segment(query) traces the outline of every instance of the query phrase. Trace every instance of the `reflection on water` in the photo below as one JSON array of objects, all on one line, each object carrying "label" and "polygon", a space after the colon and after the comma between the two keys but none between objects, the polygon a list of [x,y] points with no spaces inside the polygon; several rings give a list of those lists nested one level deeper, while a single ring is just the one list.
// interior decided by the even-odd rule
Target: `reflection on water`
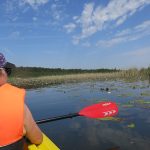
[{"label": "reflection on water", "polygon": [[105,101],[109,100],[117,102],[119,107],[119,113],[116,119],[101,120],[97,119],[90,119],[83,117],[79,117],[47,123],[40,125],[40,128],[63,150],[150,150],[150,136],[149,132],[150,126],[150,90],[149,83],[145,82],[127,83],[120,81],[110,82],[106,81],[104,82],[91,82],[72,84],[66,84],[45,88],[33,90],[28,90],[27,93],[26,102],[29,106],[32,112],[35,119],[41,119],[46,118],[52,116],[56,116],[71,113],[77,112],[84,107],[101,101]]}]

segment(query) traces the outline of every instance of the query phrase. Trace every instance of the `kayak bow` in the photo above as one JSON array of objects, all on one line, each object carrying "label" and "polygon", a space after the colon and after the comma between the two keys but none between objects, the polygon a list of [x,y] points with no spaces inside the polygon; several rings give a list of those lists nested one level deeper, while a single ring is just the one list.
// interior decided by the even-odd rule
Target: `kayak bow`
[{"label": "kayak bow", "polygon": [[30,144],[28,146],[28,150],[61,150],[46,136],[43,132],[43,140],[41,144],[40,145]]}]

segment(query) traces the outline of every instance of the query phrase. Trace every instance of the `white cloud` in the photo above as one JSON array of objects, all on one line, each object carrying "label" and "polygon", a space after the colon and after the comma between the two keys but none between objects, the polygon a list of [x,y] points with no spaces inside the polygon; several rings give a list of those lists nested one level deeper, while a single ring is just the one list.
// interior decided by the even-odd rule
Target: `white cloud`
[{"label": "white cloud", "polygon": [[141,30],[145,30],[146,28],[149,29],[150,27],[150,20],[146,21],[144,23],[137,26],[134,28],[138,31]]},{"label": "white cloud", "polygon": [[38,6],[43,5],[47,3],[48,3],[49,0],[23,0],[23,2],[28,4],[34,8],[37,8]]},{"label": "white cloud", "polygon": [[51,5],[49,13],[53,20],[53,25],[57,25],[61,23],[60,22],[64,20],[64,18],[68,15],[64,13],[66,5],[64,5],[62,1],[54,1],[56,2]]},{"label": "white cloud", "polygon": [[120,25],[127,19],[127,15],[126,15],[122,17],[116,21],[116,26]]},{"label": "white cloud", "polygon": [[73,16],[73,20],[76,20],[80,17],[77,16]]},{"label": "white cloud", "polygon": [[141,24],[134,27],[130,29],[126,29],[117,33],[112,37],[110,38],[112,39],[102,40],[101,40],[97,42],[97,46],[110,47],[115,45],[118,44],[130,41],[134,41],[142,38],[146,36],[150,35],[150,20],[149,20],[147,21],[146,21]]},{"label": "white cloud", "polygon": [[61,10],[59,9],[57,4],[52,4],[51,7],[52,15],[53,19],[58,20],[60,20],[61,16]]},{"label": "white cloud", "polygon": [[10,34],[4,37],[5,36],[1,37],[0,36],[0,40],[14,40],[22,37],[20,37],[20,32],[19,31],[15,31],[11,33]]},{"label": "white cloud", "polygon": [[31,7],[30,6],[34,9],[36,9],[40,6],[45,4],[49,2],[49,0],[6,0],[6,2],[4,4],[5,9],[6,13],[10,13],[10,14],[14,11],[18,9],[22,10],[20,11],[24,13],[28,11],[27,10]]},{"label": "white cloud", "polygon": [[17,20],[19,18],[16,16],[12,18],[12,20],[13,22]]},{"label": "white cloud", "polygon": [[113,38],[110,40],[101,40],[97,42],[96,46],[110,47],[120,43],[123,42],[124,42],[128,39],[121,37],[115,37],[117,38]]},{"label": "white cloud", "polygon": [[86,42],[82,44],[84,47],[90,47],[91,45],[91,43],[90,42]]},{"label": "white cloud", "polygon": [[32,19],[33,21],[37,21],[37,17],[33,17]]},{"label": "white cloud", "polygon": [[73,36],[73,38],[72,42],[74,45],[78,45],[79,43],[79,38],[75,36]]},{"label": "white cloud", "polygon": [[[31,9],[33,9],[37,11],[36,17],[34,17],[30,18],[34,21],[40,20],[39,18],[40,16],[49,17],[48,20],[51,20],[48,22],[51,22],[51,25],[55,25],[59,23],[59,21],[62,21],[66,16],[66,14],[64,12],[66,6],[62,1],[56,0],[10,0],[6,0],[5,4],[4,2],[5,10],[8,14],[9,12],[9,16],[6,16],[10,18],[9,20],[13,20],[11,19],[14,18],[13,21],[16,21],[20,15],[19,13],[15,13],[15,18],[11,16],[14,15],[15,10],[22,11],[20,12],[24,14],[26,13]],[[50,4],[48,8],[47,6],[47,9],[40,11],[40,6],[42,6],[48,4],[48,3]]]},{"label": "white cloud", "polygon": [[20,32],[19,31],[15,31],[11,33],[8,38],[13,39],[15,39],[19,37],[20,36]]},{"label": "white cloud", "polygon": [[10,1],[6,1],[5,8],[7,13],[9,13],[13,11],[16,7],[15,2],[14,0]]},{"label": "white cloud", "polygon": [[82,13],[81,17],[79,19],[80,24],[81,22],[82,29],[82,33],[81,38],[83,38],[87,37],[92,34],[96,31],[96,29],[93,25],[92,17],[94,8],[94,4],[92,3],[88,3],[90,4],[86,4]]},{"label": "white cloud", "polygon": [[67,31],[67,33],[69,33],[73,32],[76,27],[77,26],[73,23],[68,23],[70,24],[64,25],[64,27]]},{"label": "white cloud", "polygon": [[131,16],[135,13],[143,8],[147,5],[150,4],[150,0],[111,0],[105,7],[100,5],[99,6],[95,6],[94,3],[91,3],[85,4],[84,8],[82,12],[81,16],[77,16],[73,17],[73,23],[75,23],[80,29],[81,27],[81,33],[77,36],[75,37],[78,37],[78,40],[82,40],[83,39],[91,36],[97,32],[102,30],[108,28],[111,23],[111,27],[113,26],[115,27],[125,22],[127,18]]}]

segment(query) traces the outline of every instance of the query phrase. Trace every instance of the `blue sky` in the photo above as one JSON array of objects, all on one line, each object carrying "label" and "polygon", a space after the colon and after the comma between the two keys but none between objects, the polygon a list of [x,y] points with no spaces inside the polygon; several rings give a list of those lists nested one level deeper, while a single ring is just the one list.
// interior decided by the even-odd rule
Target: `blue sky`
[{"label": "blue sky", "polygon": [[150,66],[150,0],[0,0],[0,52],[4,53],[7,59],[8,60],[14,63],[18,66],[31,66],[55,68],[79,68],[86,69],[109,68],[118,68],[123,69],[135,67],[139,68]]}]

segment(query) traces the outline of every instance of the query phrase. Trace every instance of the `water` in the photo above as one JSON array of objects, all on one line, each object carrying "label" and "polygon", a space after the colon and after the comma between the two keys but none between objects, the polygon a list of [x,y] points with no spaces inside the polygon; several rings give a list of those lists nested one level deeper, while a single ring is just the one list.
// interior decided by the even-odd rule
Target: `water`
[{"label": "water", "polygon": [[[126,83],[121,81],[107,81],[103,82],[91,82],[71,84],[64,84],[47,88],[43,88],[34,90],[27,90],[26,102],[32,111],[33,115],[36,120],[56,116],[77,112],[86,106],[102,101],[107,101],[109,100],[114,101],[118,104],[119,108],[119,113],[117,116],[118,120],[111,120],[107,121],[95,119],[91,119],[83,117],[79,117],[41,124],[40,127],[44,133],[46,133],[51,140],[62,150],[150,150],[150,131],[149,133],[150,125],[150,90],[149,83],[145,81],[145,82]],[[104,90],[109,87],[109,91]]]}]

